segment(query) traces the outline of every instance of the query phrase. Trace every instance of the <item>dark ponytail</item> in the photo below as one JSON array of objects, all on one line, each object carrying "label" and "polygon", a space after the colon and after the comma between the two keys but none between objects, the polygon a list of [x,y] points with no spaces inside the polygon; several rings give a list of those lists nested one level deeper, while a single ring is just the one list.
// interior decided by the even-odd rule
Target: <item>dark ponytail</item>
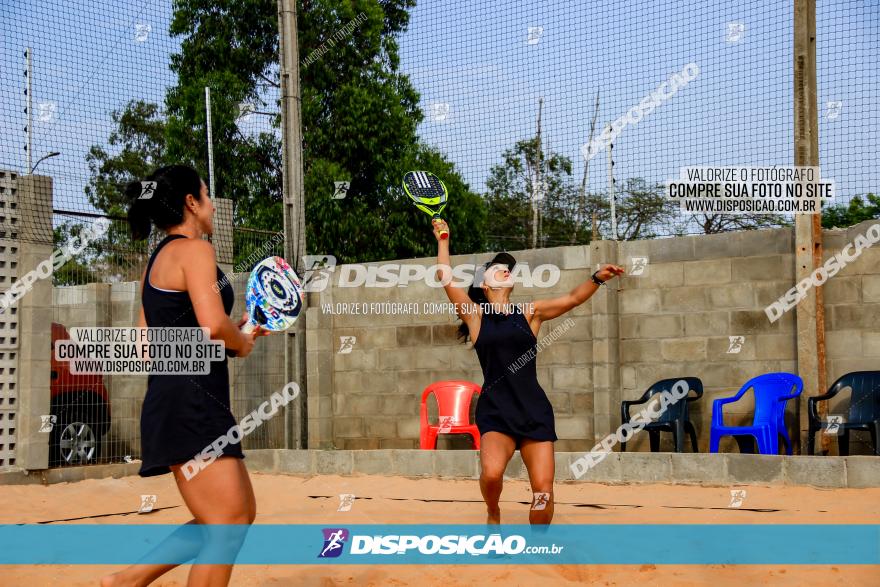
[{"label": "dark ponytail", "polygon": [[[142,181],[132,181],[126,187],[124,193],[130,204],[127,216],[132,235],[135,240],[142,240],[149,236],[152,224],[163,231],[184,221],[185,196],[190,193],[198,201],[201,197],[201,179],[197,171],[191,167],[183,165],[175,165],[159,168]],[[150,192],[146,191],[144,182],[155,182],[154,189]]]}]

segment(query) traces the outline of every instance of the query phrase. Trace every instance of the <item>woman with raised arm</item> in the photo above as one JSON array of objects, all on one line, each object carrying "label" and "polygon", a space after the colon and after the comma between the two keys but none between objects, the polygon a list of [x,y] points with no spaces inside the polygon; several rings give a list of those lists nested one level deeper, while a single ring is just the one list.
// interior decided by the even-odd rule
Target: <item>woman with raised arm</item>
[{"label": "woman with raised arm", "polygon": [[448,225],[443,220],[434,220],[434,234],[438,242],[438,277],[462,321],[459,331],[460,337],[469,337],[477,354],[485,379],[476,407],[476,423],[481,436],[480,447],[481,472],[479,484],[487,509],[487,523],[500,524],[499,500],[502,491],[504,471],[515,450],[519,449],[528,474],[534,497],[528,520],[533,524],[549,524],[553,518],[554,444],[556,437],[552,405],[537,380],[536,364],[537,335],[543,322],[559,317],[589,299],[604,282],[623,273],[623,268],[607,264],[566,295],[522,305],[511,305],[510,298],[513,286],[511,275],[516,260],[508,253],[500,253],[484,266],[482,278],[477,274],[467,293],[451,283],[449,238],[441,239],[441,231],[448,231]]},{"label": "woman with raised arm", "polygon": [[[142,464],[139,474],[144,477],[172,473],[185,504],[193,515],[190,525],[225,525],[226,532],[192,532],[192,526],[181,528],[147,557],[162,564],[137,564],[101,580],[102,587],[147,585],[175,566],[170,561],[194,561],[189,575],[188,586],[227,586],[232,570],[232,564],[200,564],[200,553],[222,553],[222,560],[234,560],[247,529],[256,516],[256,502],[239,443],[230,443],[220,450],[219,457],[194,475],[185,475],[181,467],[237,425],[231,410],[227,359],[212,361],[209,375],[150,374],[141,415]],[[195,170],[181,164],[158,169],[143,182],[132,182],[125,191],[131,202],[128,217],[134,240],[147,239],[153,225],[167,234],[153,251],[141,279],[142,306],[138,326],[151,328],[202,327],[209,331],[211,340],[224,342],[227,355],[246,357],[251,353],[256,337],[265,334],[259,328],[247,335],[240,330],[248,315],[236,324],[229,316],[235,299],[231,284],[216,263],[214,248],[203,236],[212,234],[215,209],[207,187]]]}]

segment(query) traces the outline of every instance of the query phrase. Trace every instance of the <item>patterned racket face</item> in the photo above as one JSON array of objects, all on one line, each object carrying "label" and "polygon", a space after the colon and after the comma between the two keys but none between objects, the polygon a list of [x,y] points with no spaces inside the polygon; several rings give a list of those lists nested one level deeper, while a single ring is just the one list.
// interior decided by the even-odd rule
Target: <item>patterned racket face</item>
[{"label": "patterned racket face", "polygon": [[448,195],[445,186],[439,178],[430,172],[420,171],[412,171],[406,173],[403,179],[403,186],[408,195],[417,205],[421,205],[427,207],[437,207],[441,208],[446,205]]},{"label": "patterned racket face", "polygon": [[300,281],[296,274],[283,258],[276,256],[261,261],[252,271],[248,280],[246,295],[246,306],[251,320],[266,330],[277,331],[285,330],[294,324],[302,308],[302,291]]}]

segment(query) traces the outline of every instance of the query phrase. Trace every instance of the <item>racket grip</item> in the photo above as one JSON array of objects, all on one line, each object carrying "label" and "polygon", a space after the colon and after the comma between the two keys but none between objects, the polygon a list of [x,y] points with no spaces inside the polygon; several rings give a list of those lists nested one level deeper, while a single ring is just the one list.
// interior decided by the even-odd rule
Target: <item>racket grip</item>
[{"label": "racket grip", "polygon": [[248,321],[248,322],[244,324],[242,328],[242,332],[245,334],[250,334],[256,329],[256,325],[252,322]]},{"label": "racket grip", "polygon": [[[439,232],[440,238],[442,240],[444,240],[448,238],[449,234],[447,230],[442,228]],[[441,221],[441,219],[436,217],[432,220],[432,223],[436,224],[436,223]]]}]

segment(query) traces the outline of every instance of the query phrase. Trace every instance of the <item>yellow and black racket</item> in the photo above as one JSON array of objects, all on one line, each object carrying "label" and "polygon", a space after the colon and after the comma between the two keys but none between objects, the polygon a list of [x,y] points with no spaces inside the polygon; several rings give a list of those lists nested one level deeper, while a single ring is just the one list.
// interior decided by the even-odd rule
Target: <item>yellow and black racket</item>
[{"label": "yellow and black racket", "polygon": [[[434,174],[424,171],[410,171],[405,174],[402,182],[404,190],[418,209],[430,215],[434,224],[441,218],[440,214],[446,206],[448,197],[447,189],[441,180]],[[448,233],[445,229],[440,231],[440,239],[448,239]]]}]

